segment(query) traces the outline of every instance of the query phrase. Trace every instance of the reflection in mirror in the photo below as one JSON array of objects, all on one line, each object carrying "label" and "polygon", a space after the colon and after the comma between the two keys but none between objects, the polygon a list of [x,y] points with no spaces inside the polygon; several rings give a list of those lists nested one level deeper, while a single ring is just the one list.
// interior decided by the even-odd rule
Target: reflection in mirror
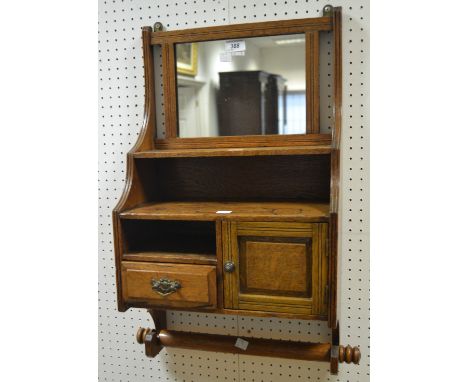
[{"label": "reflection in mirror", "polygon": [[176,44],[178,117],[178,137],[204,137],[279,134],[306,134],[305,38],[303,34],[251,38],[240,40],[224,40],[193,43]]}]

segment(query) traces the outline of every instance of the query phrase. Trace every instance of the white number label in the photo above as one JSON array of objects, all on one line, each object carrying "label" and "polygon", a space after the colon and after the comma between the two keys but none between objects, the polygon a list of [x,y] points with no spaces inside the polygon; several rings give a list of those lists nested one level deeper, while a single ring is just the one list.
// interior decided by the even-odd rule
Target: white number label
[{"label": "white number label", "polygon": [[245,51],[246,49],[245,40],[229,40],[225,42],[225,51],[228,52],[236,52]]},{"label": "white number label", "polygon": [[249,342],[241,338],[237,338],[236,342],[234,346],[241,349],[245,351],[247,348],[249,344]]}]

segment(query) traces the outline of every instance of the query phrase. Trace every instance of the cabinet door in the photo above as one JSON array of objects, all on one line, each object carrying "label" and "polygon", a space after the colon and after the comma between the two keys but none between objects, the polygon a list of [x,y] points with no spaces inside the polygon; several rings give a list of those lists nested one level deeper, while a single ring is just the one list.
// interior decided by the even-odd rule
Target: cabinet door
[{"label": "cabinet door", "polygon": [[224,231],[224,242],[223,255],[225,267],[224,276],[224,308],[233,309],[321,316],[325,319],[327,312],[328,288],[327,223],[255,222],[225,222],[223,227]]}]

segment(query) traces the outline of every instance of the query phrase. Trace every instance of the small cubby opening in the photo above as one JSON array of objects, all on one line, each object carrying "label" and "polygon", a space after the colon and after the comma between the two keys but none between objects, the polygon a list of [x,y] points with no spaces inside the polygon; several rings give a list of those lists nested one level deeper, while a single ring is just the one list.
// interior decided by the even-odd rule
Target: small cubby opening
[{"label": "small cubby opening", "polygon": [[321,155],[282,155],[243,157],[203,157],[199,158],[181,157],[173,158],[135,159],[136,169],[146,198],[145,202],[188,201],[228,201],[235,202],[298,201],[318,203],[328,203],[330,196],[330,154]]},{"label": "small cubby opening", "polygon": [[214,222],[202,221],[180,221],[158,220],[132,220],[123,219],[121,222],[124,254],[143,253],[193,255],[216,255],[216,231]]}]

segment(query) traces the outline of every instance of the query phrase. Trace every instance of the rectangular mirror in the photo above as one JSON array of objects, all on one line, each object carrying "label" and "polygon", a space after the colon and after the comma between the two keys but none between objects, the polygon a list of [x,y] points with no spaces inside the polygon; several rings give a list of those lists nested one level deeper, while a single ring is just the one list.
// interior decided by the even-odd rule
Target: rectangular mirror
[{"label": "rectangular mirror", "polygon": [[252,135],[271,135],[306,134],[306,107],[305,34],[287,35],[249,38],[236,40],[223,40],[192,43],[180,43],[175,46],[177,73],[178,136],[183,138]]}]

